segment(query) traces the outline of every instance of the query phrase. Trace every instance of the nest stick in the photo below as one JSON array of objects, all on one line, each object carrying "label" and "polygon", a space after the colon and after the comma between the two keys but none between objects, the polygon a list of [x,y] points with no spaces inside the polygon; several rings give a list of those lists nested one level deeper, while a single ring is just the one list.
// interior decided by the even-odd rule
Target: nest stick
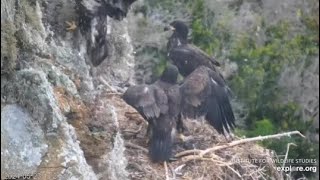
[{"label": "nest stick", "polygon": [[148,153],[148,150],[145,148],[135,144],[129,142],[125,142],[125,146],[127,147],[136,148],[134,149],[139,149],[145,153]]},{"label": "nest stick", "polygon": [[234,141],[231,142],[223,145],[217,146],[203,150],[199,150],[197,149],[184,151],[179,153],[175,155],[175,157],[179,157],[191,154],[194,154],[195,157],[196,155],[195,159],[199,159],[199,157],[202,157],[210,152],[211,152],[227,148],[232,147],[237,145],[246,143],[251,142],[260,141],[268,139],[280,138],[284,136],[299,135],[304,138],[306,137],[298,131],[292,131],[290,132],[280,133],[272,135],[261,136],[249,138],[242,139]]},{"label": "nest stick", "polygon": [[194,149],[192,150],[187,150],[180,152],[175,155],[176,158],[184,156],[191,154],[197,154],[202,153],[200,152],[204,150]]},{"label": "nest stick", "polygon": [[296,146],[298,146],[296,144],[292,143],[288,143],[287,146],[287,148],[284,160],[282,166],[282,168],[284,168],[288,157],[289,150],[291,145]]},{"label": "nest stick", "polygon": [[170,179],[169,176],[167,163],[168,162],[164,161],[164,165],[165,171],[166,180],[169,180]]},{"label": "nest stick", "polygon": [[227,165],[228,168],[232,171],[241,179],[243,179],[243,178],[238,171],[237,171],[233,168],[231,166]]}]

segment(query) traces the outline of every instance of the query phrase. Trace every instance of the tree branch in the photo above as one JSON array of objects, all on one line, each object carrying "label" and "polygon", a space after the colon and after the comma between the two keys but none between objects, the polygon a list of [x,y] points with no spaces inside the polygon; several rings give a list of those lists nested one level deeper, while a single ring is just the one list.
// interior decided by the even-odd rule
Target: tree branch
[{"label": "tree branch", "polygon": [[292,143],[288,143],[287,146],[287,148],[285,156],[283,163],[282,168],[284,168],[288,157],[289,151],[291,145],[296,146],[298,146],[296,144]]},{"label": "tree branch", "polygon": [[145,148],[135,144],[129,142],[125,142],[125,146],[127,147],[136,148],[134,149],[139,149],[145,153],[148,153],[148,150]]},{"label": "tree branch", "polygon": [[210,152],[211,152],[227,148],[232,147],[237,145],[246,143],[251,142],[260,141],[268,139],[280,138],[284,136],[299,135],[304,138],[306,137],[298,131],[293,131],[291,132],[282,133],[271,135],[261,136],[243,139],[237,140],[223,145],[217,146],[203,150],[201,150],[197,149],[184,151],[179,153],[174,156],[177,157],[181,157],[186,155],[193,154],[195,159],[199,159],[203,158],[203,156]]},{"label": "tree branch", "polygon": [[167,163],[165,160],[164,162],[165,174],[166,180],[170,180],[168,170]]}]

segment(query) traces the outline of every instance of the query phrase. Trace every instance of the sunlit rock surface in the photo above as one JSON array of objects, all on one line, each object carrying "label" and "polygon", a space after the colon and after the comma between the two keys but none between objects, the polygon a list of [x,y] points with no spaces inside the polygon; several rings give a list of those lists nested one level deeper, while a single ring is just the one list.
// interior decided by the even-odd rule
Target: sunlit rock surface
[{"label": "sunlit rock surface", "polygon": [[[1,115],[1,172],[7,172],[9,176],[10,173],[23,176],[24,175],[31,175],[35,173],[42,160],[42,158],[45,154],[47,152],[48,146],[45,140],[43,132],[38,123],[34,121],[30,115],[27,110],[16,104],[8,105],[2,108]],[[6,173],[2,173],[1,177],[5,179]]]}]

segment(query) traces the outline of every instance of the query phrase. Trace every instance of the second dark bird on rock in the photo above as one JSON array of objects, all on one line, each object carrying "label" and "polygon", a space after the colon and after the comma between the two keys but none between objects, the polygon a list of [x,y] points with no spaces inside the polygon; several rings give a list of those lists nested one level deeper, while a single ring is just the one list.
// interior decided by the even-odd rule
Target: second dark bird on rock
[{"label": "second dark bird on rock", "polygon": [[80,31],[84,36],[86,40],[86,48],[88,56],[91,61],[93,66],[99,66],[104,60],[108,58],[110,51],[109,53],[110,44],[107,35],[108,17],[121,21],[126,16],[132,3],[137,0],[76,0],[77,8],[76,8],[79,15],[79,23]]}]

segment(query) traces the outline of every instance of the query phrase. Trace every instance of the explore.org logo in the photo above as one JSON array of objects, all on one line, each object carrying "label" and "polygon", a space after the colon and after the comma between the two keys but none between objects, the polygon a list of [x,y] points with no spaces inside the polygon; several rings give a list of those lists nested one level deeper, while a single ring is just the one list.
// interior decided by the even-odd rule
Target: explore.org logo
[{"label": "explore.org logo", "polygon": [[291,166],[279,167],[275,168],[278,170],[276,171],[291,172],[315,172],[313,173],[317,172],[317,167],[315,166],[295,166],[289,165]]}]

